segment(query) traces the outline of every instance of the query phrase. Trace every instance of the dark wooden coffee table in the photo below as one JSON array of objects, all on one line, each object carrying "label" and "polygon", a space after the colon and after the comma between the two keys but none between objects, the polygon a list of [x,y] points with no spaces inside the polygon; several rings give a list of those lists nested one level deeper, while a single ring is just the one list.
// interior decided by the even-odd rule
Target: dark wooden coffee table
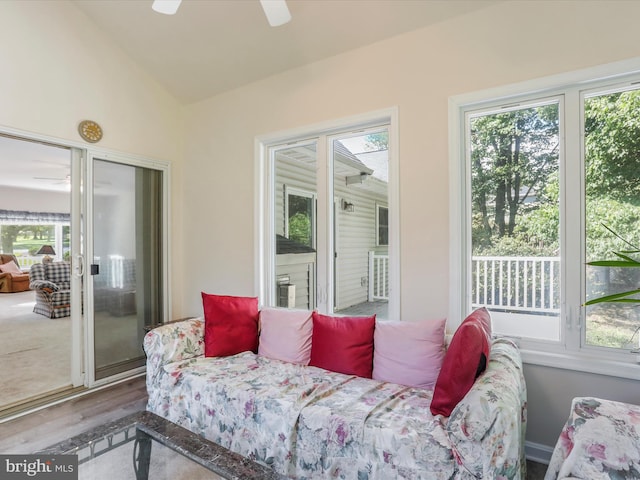
[{"label": "dark wooden coffee table", "polygon": [[78,456],[79,479],[96,480],[120,480],[133,479],[137,480],[187,478],[262,480],[280,479],[284,478],[269,468],[248,459],[150,412],[145,411],[132,414],[121,419],[101,426],[52,446],[37,453],[47,455],[63,455],[74,454]]}]

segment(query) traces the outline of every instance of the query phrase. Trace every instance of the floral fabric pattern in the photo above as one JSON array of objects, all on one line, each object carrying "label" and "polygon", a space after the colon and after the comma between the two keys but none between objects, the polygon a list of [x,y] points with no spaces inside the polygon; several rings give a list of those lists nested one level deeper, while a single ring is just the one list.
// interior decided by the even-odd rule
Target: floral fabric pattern
[{"label": "floral fabric pattern", "polygon": [[331,478],[352,479],[441,479],[504,478],[524,480],[523,433],[526,422],[526,394],[519,351],[507,340],[496,341],[488,369],[470,393],[475,392],[469,403],[465,397],[449,418],[431,415],[429,408],[433,391],[341,374],[313,367],[279,361],[247,352],[228,357],[203,357],[202,320],[190,320],[157,328],[147,334],[144,344],[148,359],[147,383],[149,392],[148,410],[292,478],[301,479]]},{"label": "floral fabric pattern", "polygon": [[580,397],[573,400],[570,415],[560,435],[552,456],[545,480],[563,479],[568,478],[593,480],[626,479],[640,479],[640,406],[588,397]]}]

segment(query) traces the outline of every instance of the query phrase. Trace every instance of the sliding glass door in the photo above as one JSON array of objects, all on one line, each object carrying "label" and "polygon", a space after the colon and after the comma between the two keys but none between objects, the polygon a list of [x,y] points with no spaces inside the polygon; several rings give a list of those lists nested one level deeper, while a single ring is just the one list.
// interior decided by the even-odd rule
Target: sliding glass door
[{"label": "sliding glass door", "polygon": [[0,179],[0,322],[3,332],[0,342],[0,359],[4,367],[0,373],[0,416],[19,410],[21,406],[41,402],[43,398],[60,396],[83,384],[82,367],[82,316],[81,311],[82,283],[72,268],[72,255],[80,253],[80,230],[73,221],[80,218],[80,150],[45,141],[0,134],[0,164],[3,173]]},{"label": "sliding glass door", "polygon": [[163,172],[155,169],[94,158],[92,162],[93,191],[92,204],[92,259],[89,268],[92,282],[93,302],[93,321],[92,326],[94,354],[92,371],[96,381],[145,365],[145,359],[141,344],[147,328],[162,322],[164,318],[163,277]]},{"label": "sliding glass door", "polygon": [[141,342],[147,328],[166,320],[169,303],[167,296],[167,208],[168,166],[163,163],[66,146],[48,138],[27,138],[15,133],[0,132],[0,238],[0,324],[3,328],[0,355],[4,367],[0,373],[0,417],[67,395],[79,389],[109,382],[143,370],[145,361]]}]

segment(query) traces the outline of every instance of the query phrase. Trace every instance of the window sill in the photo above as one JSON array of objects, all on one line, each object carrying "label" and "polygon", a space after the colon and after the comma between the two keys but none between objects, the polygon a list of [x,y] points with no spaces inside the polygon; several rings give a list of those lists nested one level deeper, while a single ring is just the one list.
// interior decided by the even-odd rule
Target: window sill
[{"label": "window sill", "polygon": [[640,380],[640,355],[636,354],[629,354],[630,361],[625,361],[615,360],[592,354],[582,353],[567,353],[549,352],[527,349],[521,349],[521,353],[522,359],[525,364],[537,365],[555,368],[616,377],[635,380]]}]

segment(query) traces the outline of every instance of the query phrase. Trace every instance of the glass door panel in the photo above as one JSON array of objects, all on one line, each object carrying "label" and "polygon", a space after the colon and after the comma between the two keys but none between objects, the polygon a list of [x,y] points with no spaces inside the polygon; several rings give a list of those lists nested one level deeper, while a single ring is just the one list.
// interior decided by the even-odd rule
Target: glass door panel
[{"label": "glass door panel", "polygon": [[92,275],[93,293],[94,374],[96,381],[144,365],[145,360],[142,343],[146,328],[163,321],[162,273],[162,171],[103,160],[93,159],[93,260],[89,271]]},{"label": "glass door panel", "polygon": [[362,134],[336,137],[330,140],[333,170],[334,228],[334,310],[338,313],[352,315],[366,315],[377,314],[378,318],[388,318],[389,284],[389,199],[388,179],[389,175],[388,132],[385,128]]},{"label": "glass door panel", "polygon": [[[0,372],[0,412],[20,408],[28,402],[64,392],[79,384],[79,366],[71,363],[78,360],[79,342],[72,341],[79,324],[79,308],[72,313],[72,297],[81,293],[71,290],[71,277],[69,240],[72,211],[72,166],[72,154],[70,148],[13,137],[0,135],[0,164],[3,173],[0,179],[0,264],[15,265],[13,273],[0,272],[0,324],[3,330],[0,352],[0,359],[4,367]],[[56,283],[57,291],[48,290],[46,281]]]},{"label": "glass door panel", "polygon": [[286,146],[272,150],[274,166],[274,177],[275,181],[274,196],[273,228],[276,239],[273,285],[274,298],[272,304],[286,308],[313,309],[317,307],[317,257],[316,253],[317,237],[317,216],[316,143],[312,142]]}]

